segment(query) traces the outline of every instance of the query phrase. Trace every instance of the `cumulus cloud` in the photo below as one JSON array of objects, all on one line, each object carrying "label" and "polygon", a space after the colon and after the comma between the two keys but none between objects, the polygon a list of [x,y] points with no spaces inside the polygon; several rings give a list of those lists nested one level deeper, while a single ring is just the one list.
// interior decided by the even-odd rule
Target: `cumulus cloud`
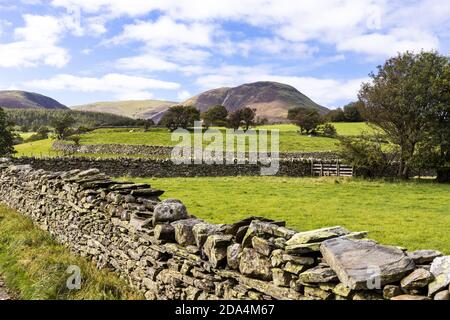
[{"label": "cumulus cloud", "polygon": [[43,64],[55,67],[62,67],[67,64],[70,59],[70,55],[66,49],[58,46],[58,42],[65,28],[57,18],[51,16],[29,15],[24,15],[25,27],[15,28],[14,35],[17,41],[2,44],[0,42],[0,67],[28,67],[35,66],[39,64]]},{"label": "cumulus cloud", "polygon": [[61,90],[88,93],[112,93],[118,99],[147,99],[153,97],[150,91],[155,89],[176,90],[180,88],[180,84],[173,82],[169,82],[142,77],[132,76],[121,74],[111,73],[113,74],[107,74],[101,77],[81,77],[68,74],[61,74],[48,79],[42,79],[25,82],[23,86],[27,88],[51,91],[56,91]]},{"label": "cumulus cloud", "polygon": [[211,25],[195,23],[189,24],[183,23],[179,23],[168,17],[162,17],[155,21],[139,21],[134,24],[126,25],[122,33],[110,40],[111,43],[117,44],[121,44],[132,41],[138,41],[143,42],[150,47],[161,47],[186,45],[197,46],[210,46],[212,42],[212,33],[214,29]]}]

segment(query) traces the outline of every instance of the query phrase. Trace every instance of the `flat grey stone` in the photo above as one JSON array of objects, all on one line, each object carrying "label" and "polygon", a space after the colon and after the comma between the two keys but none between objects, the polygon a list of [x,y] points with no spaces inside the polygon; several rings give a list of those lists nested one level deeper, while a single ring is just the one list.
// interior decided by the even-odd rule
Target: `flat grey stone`
[{"label": "flat grey stone", "polygon": [[443,256],[441,252],[433,250],[418,250],[416,251],[407,253],[410,258],[418,265],[432,263],[435,258]]},{"label": "flat grey stone", "polygon": [[297,233],[289,240],[286,243],[287,246],[292,246],[311,243],[315,243],[324,241],[328,239],[334,238],[345,235],[351,233],[346,229],[342,227],[338,226],[336,227],[324,228],[315,230]]},{"label": "flat grey stone", "polygon": [[415,266],[414,262],[403,251],[393,247],[380,245],[374,241],[362,240],[355,240],[344,238],[331,239],[322,243],[320,250],[324,259],[327,263],[336,273],[340,281],[349,288],[354,290],[375,289],[371,287],[379,283],[382,286],[401,280],[407,274],[413,270]]}]

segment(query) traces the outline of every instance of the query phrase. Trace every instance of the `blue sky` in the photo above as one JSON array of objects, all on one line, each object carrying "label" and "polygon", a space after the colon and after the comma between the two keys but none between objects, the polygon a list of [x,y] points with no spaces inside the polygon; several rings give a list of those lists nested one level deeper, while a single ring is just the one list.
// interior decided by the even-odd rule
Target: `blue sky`
[{"label": "blue sky", "polygon": [[180,101],[208,89],[264,80],[283,82],[291,85],[326,107],[338,107],[356,98],[361,82],[368,80],[368,74],[389,57],[403,51],[437,50],[446,56],[450,52],[450,1],[430,0],[221,0],[0,0],[0,89],[18,89],[39,92],[50,96],[69,106],[97,101],[131,99],[158,99]]}]

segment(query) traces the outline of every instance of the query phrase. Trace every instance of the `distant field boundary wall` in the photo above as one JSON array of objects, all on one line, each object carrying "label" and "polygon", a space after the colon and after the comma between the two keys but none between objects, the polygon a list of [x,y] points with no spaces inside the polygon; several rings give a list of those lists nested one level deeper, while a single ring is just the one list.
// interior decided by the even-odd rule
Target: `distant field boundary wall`
[{"label": "distant field boundary wall", "polygon": [[[261,175],[262,164],[238,164],[232,165],[218,164],[214,165],[204,164],[183,164],[179,165],[175,164],[169,159],[118,158],[105,159],[103,158],[98,159],[85,157],[51,157],[47,158],[31,157],[22,157],[13,159],[14,163],[19,165],[30,164],[36,169],[42,169],[48,171],[68,171],[76,169],[87,170],[91,168],[95,168],[111,176],[154,177],[187,177],[242,176],[257,176]],[[312,175],[311,161],[304,159],[285,159],[279,161],[280,167],[277,176],[304,177]]]},{"label": "distant field boundary wall", "polygon": [[[53,151],[61,152],[67,154],[111,154],[128,156],[137,155],[162,158],[163,157],[170,158],[173,147],[169,146],[140,145],[120,144],[84,144],[80,145],[70,144],[58,141],[55,141],[52,146]],[[279,157],[282,159],[310,159],[335,160],[339,158],[338,154],[334,152],[328,151],[326,152],[280,152]]]}]

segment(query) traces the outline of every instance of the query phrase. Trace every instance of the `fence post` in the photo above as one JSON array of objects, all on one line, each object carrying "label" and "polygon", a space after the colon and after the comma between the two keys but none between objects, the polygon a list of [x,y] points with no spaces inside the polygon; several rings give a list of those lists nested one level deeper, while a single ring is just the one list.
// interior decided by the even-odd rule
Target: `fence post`
[{"label": "fence post", "polygon": [[338,158],[337,163],[337,176],[340,177],[340,163]]},{"label": "fence post", "polygon": [[321,161],[321,167],[320,176],[323,177],[323,161]]}]

